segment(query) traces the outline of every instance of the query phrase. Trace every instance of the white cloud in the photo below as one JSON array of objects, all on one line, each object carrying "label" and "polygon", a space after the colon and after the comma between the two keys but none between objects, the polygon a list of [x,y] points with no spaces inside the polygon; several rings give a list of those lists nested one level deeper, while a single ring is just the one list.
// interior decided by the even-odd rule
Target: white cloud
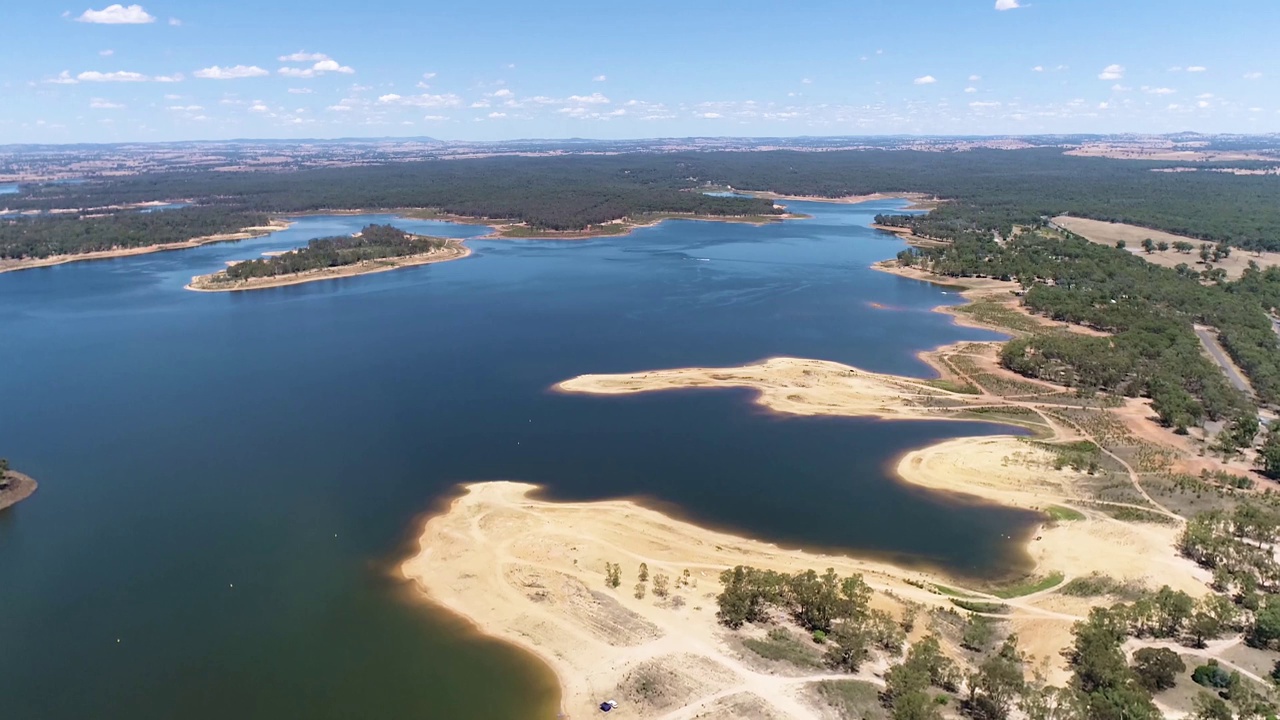
[{"label": "white cloud", "polygon": [[1143,86],[1142,89],[1145,93],[1156,95],[1168,95],[1176,93],[1175,89],[1164,87],[1153,87]]},{"label": "white cloud", "polygon": [[498,90],[491,94],[492,97],[501,98],[509,98],[514,96],[514,94],[511,90],[506,88],[503,88]]},{"label": "white cloud", "polygon": [[90,103],[90,108],[97,109],[121,109],[125,107],[125,105],[113,102],[100,98],[93,98]]},{"label": "white cloud", "polygon": [[974,93],[978,92],[978,88],[970,86],[972,87],[969,87],[965,88],[964,92],[967,93]]},{"label": "white cloud", "polygon": [[1016,9],[1022,7],[1020,4],[1020,0],[996,0],[994,8],[998,11],[1004,11]]},{"label": "white cloud", "polygon": [[52,84],[77,84],[78,80],[72,77],[69,71],[62,71],[57,77],[46,81]]},{"label": "white cloud", "polygon": [[1200,108],[1208,108],[1211,104],[1206,100],[1201,100],[1196,104]]},{"label": "white cloud", "polygon": [[145,11],[141,6],[137,4],[126,6],[119,4],[113,4],[101,10],[88,9],[75,20],[81,22],[99,24],[145,24],[155,22],[156,18]]},{"label": "white cloud", "polygon": [[1216,96],[1212,93],[1203,93],[1197,96],[1198,99],[1211,99]]},{"label": "white cloud", "polygon": [[289,88],[287,92],[291,94],[311,94],[313,91],[309,88]]},{"label": "white cloud", "polygon": [[83,82],[146,82],[149,78],[145,75],[134,72],[120,71],[105,73],[94,71],[88,71],[77,74],[76,79]]},{"label": "white cloud", "polygon": [[1246,73],[1243,76],[1244,79],[1253,80],[1260,79],[1263,77],[1263,73],[1255,71]]},{"label": "white cloud", "polygon": [[316,62],[330,59],[328,55],[321,53],[309,53],[304,51],[300,51],[287,55],[278,56],[278,61],[283,62],[293,62],[297,63],[306,62]]},{"label": "white cloud", "polygon": [[224,68],[217,65],[199,70],[194,73],[195,77],[205,79],[225,80],[258,77],[269,75],[268,71],[257,66],[238,65]]},{"label": "white cloud", "polygon": [[1181,66],[1173,66],[1169,68],[1168,67],[1168,72],[1179,72],[1183,71],[1184,68]]},{"label": "white cloud", "polygon": [[1101,110],[1105,110],[1109,108],[1110,104],[1109,102],[1099,102],[1098,109]]},{"label": "white cloud", "polygon": [[1098,76],[1099,79],[1106,80],[1118,80],[1124,77],[1125,68],[1118,64],[1112,64],[1103,69],[1103,70]]},{"label": "white cloud", "polygon": [[173,94],[166,94],[163,99],[170,100],[179,100],[183,97],[181,95]]},{"label": "white cloud", "polygon": [[978,82],[982,80],[982,76],[974,74],[968,77],[969,82]]},{"label": "white cloud", "polygon": [[348,112],[352,110],[351,106],[338,104],[340,105],[332,105],[325,108],[329,111],[338,112]]},{"label": "white cloud", "polygon": [[931,75],[926,75],[921,77],[916,78],[913,82],[916,85],[922,85],[933,84],[937,82],[936,78]]},{"label": "white cloud", "polygon": [[1114,92],[1127,92],[1131,90],[1131,87],[1127,86],[1118,83],[1113,85],[1111,89]]},{"label": "white cloud", "polygon": [[109,57],[113,55],[115,51],[112,49],[106,49],[98,52],[99,55],[103,57]]},{"label": "white cloud", "polygon": [[723,117],[723,115],[719,113],[713,112],[705,112],[697,115],[697,117],[708,119],[718,119]]},{"label": "white cloud", "polygon": [[495,112],[488,113],[488,117],[492,119],[504,118],[507,117],[506,113],[500,112]]},{"label": "white cloud", "polygon": [[568,97],[569,102],[584,104],[606,104],[610,103],[609,98],[597,92],[587,96],[575,95]]},{"label": "white cloud", "polygon": [[603,82],[607,81],[607,76],[603,74],[594,77],[593,80],[595,82]]},{"label": "white cloud", "polygon": [[813,80],[809,78],[803,78],[801,81],[802,84],[812,84]]},{"label": "white cloud", "polygon": [[446,116],[438,115],[424,115],[422,120],[433,121],[444,121],[450,119]]},{"label": "white cloud", "polygon": [[425,80],[429,80],[433,79],[437,76],[437,72],[427,72],[422,74],[422,78]]},{"label": "white cloud", "polygon": [[1195,73],[1204,72],[1208,69],[1203,66],[1190,66],[1186,68],[1186,72]]},{"label": "white cloud", "polygon": [[472,108],[485,108],[490,107],[490,102],[487,100],[482,100],[474,102],[469,106]]},{"label": "white cloud", "polygon": [[156,82],[167,83],[179,82],[183,81],[184,77],[181,73],[177,73],[170,76],[157,76],[152,79]]},{"label": "white cloud", "polygon": [[1039,65],[1032,68],[1033,73],[1034,72],[1044,72],[1044,67]]},{"label": "white cloud", "polygon": [[[181,20],[171,16],[168,20],[168,24],[171,26],[180,26],[183,24]],[[199,119],[205,119],[204,117]]]},{"label": "white cloud", "polygon": [[346,74],[351,74],[355,72],[353,68],[341,65],[335,61],[319,54],[296,53],[293,57],[317,57],[321,58],[308,68],[284,67],[279,68],[278,73],[286,77],[303,78],[311,78],[331,72]]},{"label": "white cloud", "polygon": [[190,105],[184,106],[176,105],[167,107],[168,110],[182,112],[198,112],[204,109],[201,105]]},{"label": "white cloud", "polygon": [[454,107],[461,104],[461,98],[453,94],[425,94],[413,96],[403,96],[393,93],[389,93],[379,97],[378,102],[384,104],[394,104],[418,107]]},{"label": "white cloud", "polygon": [[269,110],[268,106],[264,104],[260,101],[256,101],[253,105],[249,107],[249,112],[268,112]]},{"label": "white cloud", "polygon": [[969,106],[975,108],[983,108],[998,107],[1002,106],[1002,102],[988,102],[977,101],[969,103]]}]

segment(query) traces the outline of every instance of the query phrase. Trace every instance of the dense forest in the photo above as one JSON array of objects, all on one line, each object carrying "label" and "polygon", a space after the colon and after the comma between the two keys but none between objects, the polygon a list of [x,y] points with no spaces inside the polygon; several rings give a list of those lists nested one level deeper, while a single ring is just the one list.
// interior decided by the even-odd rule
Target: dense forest
[{"label": "dense forest", "polygon": [[233,281],[290,274],[317,269],[350,265],[369,260],[399,257],[428,253],[444,248],[450,242],[446,239],[411,235],[391,225],[369,225],[356,235],[312,239],[306,247],[276,256],[251,260],[235,264],[213,277],[213,281]]},{"label": "dense forest", "polygon": [[[1221,370],[1205,357],[1191,326],[1194,321],[1217,328],[1223,345],[1249,377],[1260,400],[1280,403],[1280,354],[1267,311],[1280,292],[1280,273],[1250,268],[1239,281],[1205,283],[1200,273],[1158,267],[1120,249],[1093,244],[1077,237],[1028,230],[1002,243],[976,232],[963,231],[949,245],[901,252],[899,262],[927,266],[931,271],[948,276],[983,276],[1018,280],[1026,290],[1023,300],[1028,308],[1058,320],[1080,324],[1110,333],[1106,338],[1059,332],[1041,332],[1006,343],[1001,360],[1014,371],[1084,389],[1150,396],[1163,422],[1180,429],[1207,419],[1236,419],[1242,422],[1253,414],[1248,402],[1224,380]],[[1250,424],[1249,438],[1239,437],[1240,444],[1253,440],[1257,424]]]},{"label": "dense forest", "polygon": [[234,232],[246,227],[263,226],[269,221],[265,214],[217,207],[189,207],[170,211],[147,213],[129,212],[98,217],[80,218],[73,215],[45,217],[29,217],[0,223],[0,259],[43,258],[55,255],[92,252],[178,242],[225,232]]},{"label": "dense forest", "polygon": [[[768,200],[710,196],[689,190],[725,186],[798,195],[839,196],[877,192],[921,191],[950,201],[925,216],[905,219],[921,236],[950,237],[969,231],[1007,236],[1015,225],[1025,226],[1062,213],[1131,223],[1248,248],[1280,248],[1280,177],[1212,172],[1154,172],[1171,164],[1065,156],[1058,147],[1012,151],[980,150],[958,153],[894,151],[648,153],[441,160],[280,172],[169,172],[100,180],[79,184],[24,185],[22,193],[4,200],[14,210],[103,207],[144,201],[185,199],[231,212],[289,213],[341,209],[433,208],[460,215],[521,221],[537,229],[578,230],[620,218],[653,212],[736,216],[780,213]],[[44,218],[19,222],[56,225],[40,234],[57,237],[70,234],[55,220]]]}]

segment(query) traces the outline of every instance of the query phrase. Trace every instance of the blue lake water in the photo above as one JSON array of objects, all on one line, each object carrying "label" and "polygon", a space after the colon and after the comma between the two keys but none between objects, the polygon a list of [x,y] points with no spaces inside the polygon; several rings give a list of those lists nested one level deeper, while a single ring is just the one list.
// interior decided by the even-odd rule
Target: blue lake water
[{"label": "blue lake water", "polygon": [[549,673],[522,653],[475,636],[452,618],[413,602],[388,573],[415,532],[417,519],[469,480],[514,479],[543,483],[552,498],[651,497],[695,521],[786,544],[842,548],[937,566],[962,575],[997,575],[1026,566],[1015,539],[1034,522],[1029,513],[968,503],[896,483],[888,469],[897,454],[948,437],[1009,431],[989,424],[780,417],[757,409],[743,391],[695,391],[612,398],[550,394],[549,385],[579,374],[700,365],[733,365],[778,355],[831,359],[875,371],[927,375],[917,351],[991,333],[958,327],[930,308],[954,299],[939,288],[868,269],[904,247],[896,237],[867,228],[874,214],[903,206],[893,201],[862,205],[788,204],[813,219],[763,226],[672,221],[620,238],[567,241],[471,240],[468,260],[248,293],[192,293],[181,288],[192,276],[322,236],[352,233],[369,222],[391,222],[413,232],[474,239],[487,228],[377,216],[302,217],[291,229],[254,240],[0,275],[0,451],[42,483],[36,496],[0,516],[0,718],[544,718],[556,694]]},{"label": "blue lake water", "polygon": [[14,194],[18,193],[20,189],[18,184],[0,184],[0,195],[7,194]]}]

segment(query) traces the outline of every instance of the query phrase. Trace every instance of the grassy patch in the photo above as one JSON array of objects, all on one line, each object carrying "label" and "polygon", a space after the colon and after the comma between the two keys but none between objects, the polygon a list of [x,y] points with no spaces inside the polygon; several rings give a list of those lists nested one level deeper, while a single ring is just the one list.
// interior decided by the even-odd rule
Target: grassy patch
[{"label": "grassy patch", "polygon": [[976,386],[966,383],[962,384],[951,380],[943,379],[935,379],[927,381],[930,386],[953,393],[970,394],[979,394],[980,390]]},{"label": "grassy patch", "polygon": [[1095,473],[1101,469],[1101,459],[1102,455],[1100,447],[1091,441],[1084,440],[1067,443],[1036,442],[1035,445],[1052,453],[1055,457],[1053,464],[1057,470],[1068,466],[1077,471]]},{"label": "grassy patch", "polygon": [[1154,524],[1169,525],[1177,523],[1174,519],[1163,514],[1134,507],[1099,504],[1095,508],[1115,519],[1128,522],[1137,522]]},{"label": "grassy patch", "polygon": [[1056,505],[1052,505],[1044,508],[1044,513],[1053,521],[1077,521],[1085,519],[1086,516],[1082,513],[1071,508]]},{"label": "grassy patch", "polygon": [[990,614],[1003,614],[1009,611],[1008,605],[1001,603],[967,600],[959,598],[951,598],[950,602],[954,605],[962,609],[977,613]]},{"label": "grassy patch", "polygon": [[1016,584],[996,589],[991,593],[998,597],[1006,599],[1020,597],[1052,588],[1062,583],[1065,576],[1059,571],[1047,576],[1036,578],[1029,578]]},{"label": "grassy patch", "polygon": [[1036,320],[1010,307],[1005,303],[988,299],[980,299],[964,305],[957,307],[955,311],[969,316],[975,320],[984,324],[1018,332],[1034,332],[1043,328],[1042,324]]},{"label": "grassy patch", "polygon": [[783,628],[771,628],[764,639],[744,638],[742,644],[754,653],[765,659],[789,663],[800,667],[815,668],[822,666],[821,658],[811,642],[805,641]]},{"label": "grassy patch", "polygon": [[1126,601],[1133,601],[1145,595],[1149,592],[1144,584],[1134,581],[1121,581],[1103,574],[1095,572],[1087,576],[1075,578],[1065,584],[1058,591],[1063,594],[1078,597],[1089,597],[1110,596],[1122,599]]},{"label": "grassy patch", "polygon": [[973,598],[975,596],[944,585],[933,584],[933,588],[939,593],[950,597],[969,598]]},{"label": "grassy patch", "polygon": [[870,720],[880,720],[889,716],[879,699],[879,688],[871,683],[855,680],[827,680],[816,683],[817,691],[822,700],[837,711],[839,717],[850,718],[862,718]]}]

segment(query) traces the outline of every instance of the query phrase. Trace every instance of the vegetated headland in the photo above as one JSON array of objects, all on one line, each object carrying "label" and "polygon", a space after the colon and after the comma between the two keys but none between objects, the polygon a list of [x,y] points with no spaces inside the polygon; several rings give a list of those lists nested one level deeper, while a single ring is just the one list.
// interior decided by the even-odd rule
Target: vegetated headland
[{"label": "vegetated headland", "polygon": [[12,506],[31,496],[37,488],[37,484],[35,480],[12,469],[7,460],[0,458],[0,511]]},{"label": "vegetated headland", "polygon": [[[1218,703],[1241,712],[1275,712],[1270,673],[1280,657],[1280,567],[1275,558],[1280,512],[1271,477],[1280,473],[1280,436],[1259,432],[1257,400],[1233,389],[1195,339],[1191,323],[1211,319],[1247,340],[1249,329],[1266,318],[1264,299],[1241,301],[1280,278],[1254,268],[1235,288],[1220,276],[1162,269],[1120,248],[1102,246],[1041,222],[998,237],[970,230],[905,252],[877,269],[965,288],[965,304],[940,309],[966,324],[1003,330],[1014,338],[1007,342],[963,343],[922,354],[940,374],[932,380],[895,377],[819,360],[776,358],[739,368],[690,368],[571,378],[555,386],[561,393],[622,394],[693,388],[750,387],[761,405],[778,413],[992,421],[1030,429],[1032,437],[963,437],[907,453],[896,465],[901,480],[924,488],[1039,511],[1046,519],[1026,545],[1035,569],[1026,577],[977,582],[879,562],[781,548],[691,525],[630,502],[553,503],[531,496],[532,486],[509,483],[471,484],[447,511],[426,521],[417,553],[401,566],[427,597],[473,620],[483,631],[527,647],[555,669],[563,687],[562,711],[584,713],[603,699],[617,699],[620,717],[941,717],[947,705],[970,717],[1044,716],[1036,708],[1056,707],[1068,717],[1103,717],[1118,702],[1127,717],[1159,718]],[[911,218],[887,216],[878,220],[910,228]]]},{"label": "vegetated headland", "polygon": [[412,235],[390,225],[370,225],[354,235],[312,239],[306,247],[268,257],[237,262],[218,272],[193,278],[187,289],[208,292],[253,290],[361,275],[464,258],[471,253],[459,240]]}]

